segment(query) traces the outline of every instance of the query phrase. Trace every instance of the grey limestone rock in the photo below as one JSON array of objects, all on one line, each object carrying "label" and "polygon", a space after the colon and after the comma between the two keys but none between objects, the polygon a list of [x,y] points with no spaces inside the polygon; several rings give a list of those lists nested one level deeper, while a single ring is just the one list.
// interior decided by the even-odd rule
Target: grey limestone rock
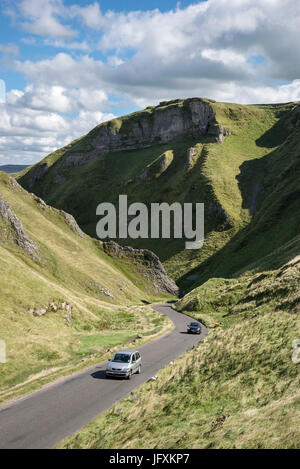
[{"label": "grey limestone rock", "polygon": [[4,219],[7,223],[8,227],[7,229],[4,228],[2,229],[3,233],[0,232],[0,240],[3,234],[5,239],[10,239],[28,254],[33,257],[36,257],[38,252],[38,248],[36,244],[30,239],[24,231],[23,226],[21,222],[15,214],[8,203],[3,199],[0,194],[0,218]]},{"label": "grey limestone rock", "polygon": [[113,241],[108,242],[104,242],[103,245],[105,252],[113,257],[122,258],[134,258],[139,261],[142,268],[141,273],[153,283],[156,290],[160,292],[165,292],[173,295],[178,296],[179,292],[179,288],[173,280],[169,278],[164,268],[159,259],[152,251],[144,249],[136,249],[129,247],[124,247],[119,245]]},{"label": "grey limestone rock", "polygon": [[70,152],[65,155],[65,166],[75,166],[80,165],[97,158],[101,155],[111,152],[136,149],[145,148],[157,143],[165,143],[181,135],[188,133],[192,134],[195,138],[208,133],[219,135],[221,130],[216,128],[216,122],[213,110],[209,103],[200,98],[192,98],[184,101],[184,103],[176,102],[162,103],[148,112],[142,112],[139,116],[133,115],[123,119],[118,129],[112,125],[106,124],[98,126],[96,135],[90,140],[91,150],[83,153],[74,153]]}]

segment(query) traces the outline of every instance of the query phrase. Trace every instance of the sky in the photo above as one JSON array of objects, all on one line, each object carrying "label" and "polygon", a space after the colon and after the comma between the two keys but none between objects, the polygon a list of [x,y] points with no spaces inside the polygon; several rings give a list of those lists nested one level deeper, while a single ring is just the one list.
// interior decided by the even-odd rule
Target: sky
[{"label": "sky", "polygon": [[0,164],[33,164],[56,149],[83,135],[100,123],[159,102],[164,100],[197,96],[238,103],[274,103],[300,100],[300,0],[208,0],[198,1],[110,0],[0,0]]}]

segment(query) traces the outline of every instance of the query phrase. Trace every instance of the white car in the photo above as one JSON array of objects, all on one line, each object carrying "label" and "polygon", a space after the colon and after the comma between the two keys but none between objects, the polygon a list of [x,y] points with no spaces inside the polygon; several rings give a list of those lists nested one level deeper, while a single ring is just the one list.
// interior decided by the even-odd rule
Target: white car
[{"label": "white car", "polygon": [[113,358],[109,360],[106,370],[106,377],[121,377],[129,379],[131,378],[133,374],[141,374],[141,356],[139,351],[123,350],[116,353]]}]

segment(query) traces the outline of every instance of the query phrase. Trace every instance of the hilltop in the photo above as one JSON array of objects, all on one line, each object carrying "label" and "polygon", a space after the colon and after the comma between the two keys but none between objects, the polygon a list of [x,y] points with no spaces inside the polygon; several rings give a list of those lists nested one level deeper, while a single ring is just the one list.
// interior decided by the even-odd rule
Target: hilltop
[{"label": "hilltop", "polygon": [[30,165],[19,165],[12,164],[8,165],[4,165],[0,166],[0,171],[2,171],[8,173],[17,173],[25,169]]}]

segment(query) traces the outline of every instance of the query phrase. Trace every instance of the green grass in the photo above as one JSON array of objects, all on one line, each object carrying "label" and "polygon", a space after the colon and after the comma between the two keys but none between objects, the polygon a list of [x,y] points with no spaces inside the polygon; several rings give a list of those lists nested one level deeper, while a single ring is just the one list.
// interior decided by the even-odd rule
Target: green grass
[{"label": "green grass", "polygon": [[103,349],[101,348],[105,347],[112,347],[123,344],[129,341],[129,339],[133,339],[136,335],[136,333],[128,331],[119,332],[113,331],[106,331],[105,334],[98,334],[83,336],[80,337],[81,346],[78,351],[78,355],[87,355]]}]

